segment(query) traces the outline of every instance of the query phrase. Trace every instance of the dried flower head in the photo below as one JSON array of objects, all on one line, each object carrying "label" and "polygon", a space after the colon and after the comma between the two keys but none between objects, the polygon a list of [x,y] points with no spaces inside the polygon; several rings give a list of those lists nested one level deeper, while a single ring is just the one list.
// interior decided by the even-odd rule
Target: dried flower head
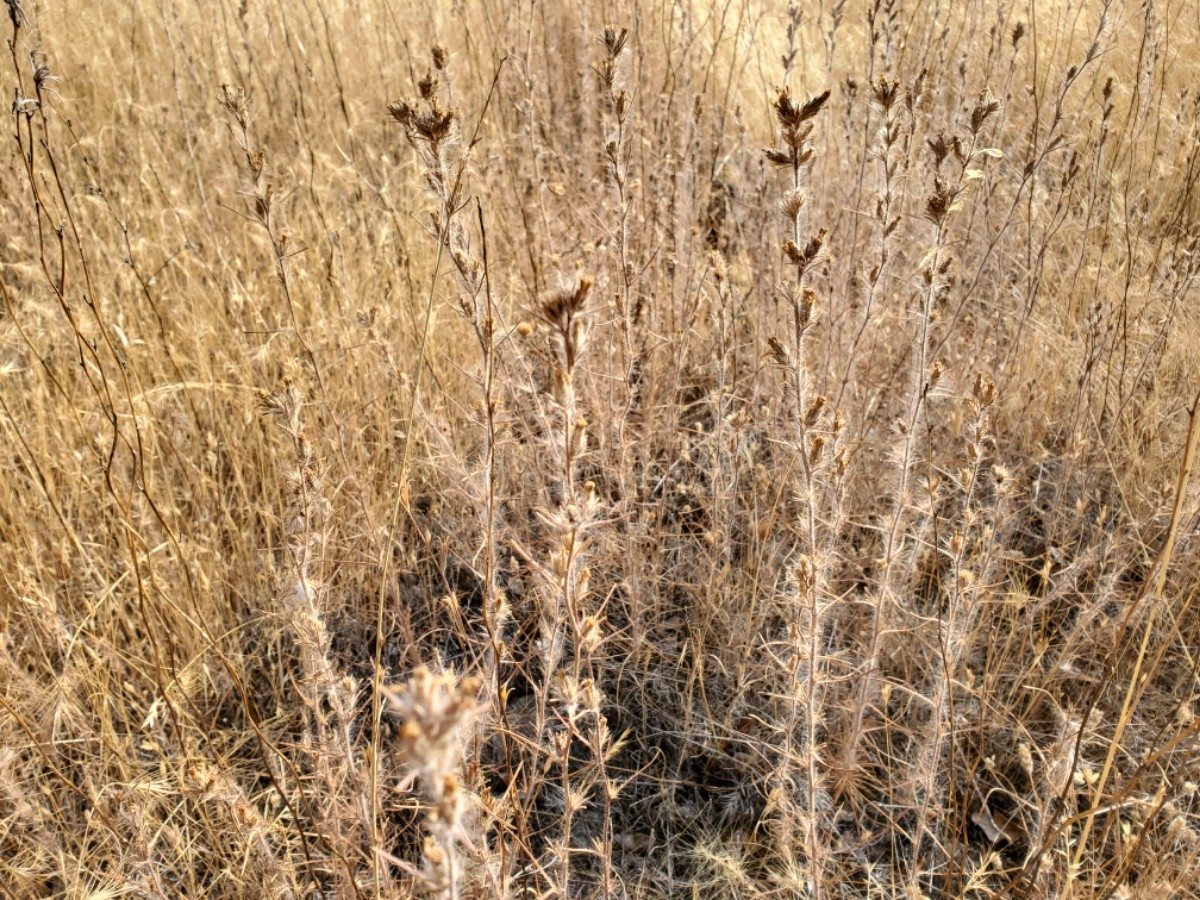
[{"label": "dried flower head", "polygon": [[794,221],[807,201],[806,195],[801,190],[790,190],[785,193],[781,203],[781,209],[786,219],[790,221]]},{"label": "dried flower head", "polygon": [[898,79],[889,79],[884,75],[871,85],[873,101],[886,112],[894,105],[900,94],[899,83]]},{"label": "dried flower head", "polygon": [[976,373],[972,389],[972,394],[979,406],[985,408],[990,406],[995,402],[996,396],[996,386],[994,381],[986,378],[980,373]]},{"label": "dried flower head", "polygon": [[830,92],[826,91],[798,106],[791,98],[789,90],[785,87],[779,92],[773,105],[782,131],[781,138],[784,148],[763,148],[768,160],[777,166],[790,167],[796,171],[813,157],[813,151],[807,144],[813,128],[812,120],[822,108],[830,96]]},{"label": "dried flower head", "polygon": [[936,167],[940,168],[945,159],[952,153],[962,162],[965,158],[965,154],[962,148],[960,137],[947,138],[944,132],[939,131],[936,137],[927,139],[927,145],[930,149],[934,157]]},{"label": "dried flower head", "polygon": [[785,87],[778,93],[774,106],[779,123],[785,131],[799,129],[803,124],[816,116],[823,107],[831,94],[828,90],[810,99],[802,105],[798,105],[791,99],[789,89]]},{"label": "dried flower head", "polygon": [[439,79],[431,70],[426,73],[418,83],[418,91],[422,99],[428,102],[433,102],[436,97],[440,83]]},{"label": "dried flower head", "polygon": [[412,143],[424,142],[434,149],[457,135],[458,113],[454,108],[444,109],[434,96],[424,97],[424,88],[421,88],[423,96],[421,101],[405,98],[397,99],[388,105],[388,109],[394,119],[404,127],[408,140]]},{"label": "dried flower head", "polygon": [[11,23],[14,29],[18,29],[28,21],[21,4],[20,0],[5,0]]},{"label": "dried flower head", "polygon": [[384,688],[392,708],[405,720],[397,735],[399,754],[412,776],[416,776],[434,801],[436,814],[447,823],[455,823],[460,816],[462,798],[457,779],[463,760],[462,728],[481,709],[476,697],[479,690],[479,680],[469,677],[459,680],[451,673],[436,675],[420,666],[406,684],[398,688]]},{"label": "dried flower head", "polygon": [[247,129],[249,120],[247,97],[245,89],[241,87],[233,87],[227,84],[221,84],[218,100],[219,104],[233,115],[239,126],[243,131]]},{"label": "dried flower head", "polygon": [[826,228],[821,228],[816,234],[810,237],[803,248],[797,247],[793,241],[786,241],[782,249],[791,263],[797,267],[798,275],[802,276],[807,269],[820,258],[825,239],[828,233]]},{"label": "dried flower head", "polygon": [[819,417],[827,402],[827,398],[823,395],[818,395],[813,397],[804,413],[803,419],[806,428],[812,428],[817,422]]},{"label": "dried flower head", "polygon": [[49,85],[61,79],[57,76],[53,75],[46,54],[38,52],[30,52],[30,61],[33,68],[33,77],[35,92],[39,98],[46,91],[57,94]]},{"label": "dried flower head", "polygon": [[623,51],[626,45],[629,33],[627,28],[618,29],[613,26],[605,26],[599,39],[604,47],[607,58],[614,61]]},{"label": "dried flower head", "polygon": [[591,278],[582,275],[574,288],[558,292],[542,303],[539,313],[541,320],[549,327],[562,370],[567,373],[571,372],[585,345],[587,332],[586,323],[587,302],[593,283]]},{"label": "dried flower head", "polygon": [[768,338],[768,345],[773,356],[777,364],[784,368],[790,368],[793,364],[793,360],[790,351],[776,338],[772,336]]},{"label": "dried flower head", "polygon": [[971,134],[978,134],[985,122],[1000,109],[1000,101],[990,95],[987,91],[982,91],[978,97],[971,114]]},{"label": "dried flower head", "polygon": [[927,199],[925,213],[926,217],[938,227],[942,226],[946,218],[955,208],[959,190],[940,175],[936,175],[934,181],[934,189]]}]

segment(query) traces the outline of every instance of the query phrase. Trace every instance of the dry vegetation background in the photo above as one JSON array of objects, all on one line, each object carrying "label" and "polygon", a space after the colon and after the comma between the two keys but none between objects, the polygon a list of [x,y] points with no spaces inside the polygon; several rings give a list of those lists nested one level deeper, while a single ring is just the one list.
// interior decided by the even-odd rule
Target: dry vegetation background
[{"label": "dry vegetation background", "polygon": [[399,0],[94,3],[6,0],[0,252],[0,897],[825,897],[1195,897],[1200,868],[1197,500],[1190,483],[1197,361],[1200,6],[1190,2],[827,0],[794,7],[759,0],[409,3]]}]

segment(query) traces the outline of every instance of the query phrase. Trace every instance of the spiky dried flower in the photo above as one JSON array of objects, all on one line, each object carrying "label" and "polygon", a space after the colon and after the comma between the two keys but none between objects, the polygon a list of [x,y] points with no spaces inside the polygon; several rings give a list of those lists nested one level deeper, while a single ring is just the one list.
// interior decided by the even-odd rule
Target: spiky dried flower
[{"label": "spiky dried flower", "polygon": [[972,388],[972,394],[977,403],[984,408],[991,406],[996,401],[996,387],[995,382],[984,377],[982,373],[977,372],[974,381]]},{"label": "spiky dried flower", "polygon": [[624,122],[628,112],[630,97],[627,91],[621,90],[613,94],[612,101],[614,109],[618,122]]},{"label": "spiky dried flower", "polygon": [[804,413],[803,420],[806,428],[812,428],[817,422],[819,417],[827,402],[827,398],[823,395],[818,395],[813,397]]},{"label": "spiky dried flower", "polygon": [[776,363],[783,368],[791,368],[793,364],[792,356],[787,347],[782,344],[778,339],[772,336],[768,338],[768,345]]},{"label": "spiky dried flower", "polygon": [[790,190],[785,193],[781,203],[781,209],[786,219],[790,221],[794,221],[807,201],[806,195],[801,190]]},{"label": "spiky dried flower", "polygon": [[894,105],[899,96],[899,91],[900,84],[898,79],[889,79],[884,75],[871,84],[872,100],[886,112]]},{"label": "spiky dried flower", "polygon": [[394,119],[404,127],[408,138],[413,144],[421,140],[435,148],[455,136],[457,131],[458,113],[454,108],[444,109],[435,98],[425,98],[424,102],[401,97],[389,104],[388,109]]},{"label": "spiky dried flower", "polygon": [[929,379],[929,384],[930,388],[936,387],[941,380],[945,373],[945,364],[939,359],[934,359],[930,366]]},{"label": "spiky dried flower", "polygon": [[562,332],[568,332],[576,318],[583,313],[593,282],[590,278],[585,276],[580,278],[574,289],[559,292],[543,303],[540,311],[543,319],[553,328]]},{"label": "spiky dried flower", "polygon": [[819,259],[823,248],[825,239],[828,233],[826,228],[822,227],[816,234],[810,237],[803,248],[798,248],[794,242],[788,240],[783,246],[783,251],[791,263],[797,267],[799,275],[803,275],[806,270]]},{"label": "spiky dried flower", "polygon": [[292,379],[284,377],[280,390],[275,392],[259,391],[257,398],[260,411],[276,418],[289,432],[298,432],[300,428],[300,418],[302,403],[302,395]]},{"label": "spiky dried flower", "polygon": [[608,59],[615,60],[625,48],[629,34],[628,28],[622,28],[618,29],[613,26],[604,26],[599,39],[603,45]]},{"label": "spiky dried flower", "polygon": [[798,558],[792,572],[799,592],[802,596],[807,596],[815,585],[816,573],[811,557],[807,554],[801,554]]},{"label": "spiky dried flower", "polygon": [[978,134],[985,122],[1000,109],[1000,101],[993,97],[985,89],[978,97],[971,114],[971,134]]},{"label": "spiky dried flower", "polygon": [[802,331],[807,328],[812,321],[812,314],[816,301],[816,293],[812,290],[806,287],[797,298],[793,299],[792,304],[796,317],[796,325]]},{"label": "spiky dried flower", "polygon": [[773,105],[780,125],[786,130],[799,128],[802,124],[815,117],[823,107],[830,95],[829,89],[810,99],[802,105],[797,105],[791,98],[789,89],[785,87],[779,93]]},{"label": "spiky dried flower", "polygon": [[930,149],[934,157],[936,167],[940,168],[945,159],[952,153],[962,162],[965,158],[960,137],[947,138],[944,132],[939,131],[936,137],[927,139],[927,145]]},{"label": "spiky dried flower", "polygon": [[433,801],[434,808],[430,816],[431,828],[442,842],[459,831],[465,800],[460,784],[463,755],[462,729],[482,708],[476,698],[480,688],[479,679],[472,677],[458,679],[451,673],[433,675],[426,667],[419,667],[407,683],[397,688],[385,688],[384,692],[396,713],[404,719],[397,736],[397,750],[409,773],[409,779],[418,779]]},{"label": "spiky dried flower", "polygon": [[813,152],[809,149],[799,153],[786,153],[773,148],[764,148],[764,153],[769,161],[775,165],[780,167],[793,166],[798,168],[812,158]]},{"label": "spiky dried flower", "polygon": [[218,100],[221,106],[233,115],[239,126],[243,131],[247,129],[249,120],[247,93],[243,87],[233,87],[228,84],[221,84]]},{"label": "spiky dried flower", "polygon": [[[617,105],[615,90],[618,74],[618,59],[625,48],[628,37],[628,29],[617,29],[611,26],[606,26],[597,39],[604,46],[604,56],[599,65],[592,67],[599,77],[601,93],[609,104]],[[624,113],[628,106],[627,95],[618,112],[618,121],[624,121]]]},{"label": "spiky dried flower", "polygon": [[925,216],[938,227],[942,225],[949,214],[954,209],[958,194],[958,189],[945,180],[941,175],[936,175],[934,181],[934,189],[927,199],[925,206]]},{"label": "spiky dried flower", "polygon": [[18,29],[24,24],[28,22],[27,17],[22,7],[20,0],[5,0],[11,23],[14,29]]},{"label": "spiky dried flower", "polygon": [[440,85],[440,80],[433,72],[427,70],[426,75],[422,77],[418,83],[418,91],[422,99],[428,102],[433,102],[437,94],[438,89]]},{"label": "spiky dried flower", "polygon": [[586,322],[587,301],[593,284],[592,278],[581,276],[574,288],[557,292],[542,303],[538,313],[543,322],[550,328],[553,341],[560,356],[560,365],[565,373],[571,372],[585,345],[587,333]]},{"label": "spiky dried flower", "polygon": [[764,153],[769,161],[780,167],[791,167],[794,172],[811,159],[814,153],[807,143],[813,129],[812,120],[822,108],[830,95],[828,90],[800,105],[792,100],[788,87],[784,87],[778,94],[773,104],[782,131],[781,140],[784,148],[764,148]]},{"label": "spiky dried flower", "polygon": [[817,434],[812,437],[809,446],[809,459],[811,464],[815,466],[821,462],[827,442],[823,435]]}]

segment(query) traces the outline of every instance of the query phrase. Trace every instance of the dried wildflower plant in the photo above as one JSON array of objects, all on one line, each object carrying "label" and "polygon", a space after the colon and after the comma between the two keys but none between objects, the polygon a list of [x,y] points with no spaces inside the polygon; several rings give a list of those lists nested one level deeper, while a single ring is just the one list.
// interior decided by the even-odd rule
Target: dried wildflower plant
[{"label": "dried wildflower plant", "polygon": [[337,836],[339,854],[358,862],[348,863],[343,877],[352,881],[359,876],[358,867],[371,857],[366,845],[373,830],[368,803],[364,802],[367,784],[355,732],[358,726],[357,679],[341,671],[332,654],[332,641],[327,622],[328,587],[323,580],[331,507],[325,496],[325,467],[303,429],[302,396],[294,382],[286,379],[278,391],[259,393],[260,411],[274,419],[292,444],[296,468],[285,471],[286,508],[282,523],[288,566],[281,598],[282,617],[291,629],[300,666],[298,683],[307,719],[300,744],[312,770],[314,786],[310,789],[327,819],[329,834]]},{"label": "dried wildflower plant", "polygon": [[423,161],[427,188],[440,204],[432,223],[436,231],[441,229],[442,221],[457,204],[457,166],[460,161],[461,135],[458,110],[441,106],[439,95],[439,80],[430,74],[420,84],[420,99],[400,98],[389,104],[388,109],[393,119],[401,125],[406,140],[418,153]]},{"label": "dried wildflower plant", "polygon": [[824,255],[827,229],[821,228],[798,248],[804,198],[800,182],[801,168],[812,160],[811,138],[815,119],[830,96],[828,91],[797,106],[786,88],[778,93],[774,106],[784,149],[767,149],[767,159],[791,173],[782,204],[789,239],[783,243],[784,255],[796,273],[781,284],[779,292],[789,308],[791,330],[786,343],[773,336],[767,339],[770,354],[782,374],[787,428],[783,442],[792,461],[787,468],[795,473],[796,533],[799,538],[781,600],[788,623],[786,636],[770,654],[780,665],[785,703],[780,717],[779,760],[772,778],[770,806],[778,816],[773,826],[783,834],[798,829],[803,858],[784,857],[786,864],[803,873],[817,895],[823,890],[829,847],[830,781],[825,759],[827,682],[825,655],[834,600],[832,576],[836,564],[835,549],[844,515],[842,504],[846,466],[843,414],[830,408],[826,397],[815,390],[811,371],[816,295],[803,281]]},{"label": "dried wildflower plant", "polygon": [[[549,430],[545,441],[549,467],[558,483],[558,498],[536,512],[546,531],[546,559],[534,562],[540,584],[537,652],[545,686],[535,727],[547,765],[557,767],[563,808],[559,828],[550,850],[557,868],[556,887],[563,896],[571,895],[581,852],[576,834],[577,816],[589,808],[600,815],[587,856],[595,855],[602,891],[611,891],[612,820],[610,807],[615,789],[606,767],[617,748],[603,712],[604,696],[599,683],[601,654],[606,628],[602,605],[593,593],[587,558],[594,532],[600,520],[601,506],[593,481],[580,481],[579,472],[589,453],[589,423],[576,382],[588,347],[592,316],[589,303],[593,280],[581,276],[573,287],[556,292],[543,301],[537,311],[550,340],[552,383],[546,403]],[[587,762],[580,761],[576,745],[586,749]]]},{"label": "dried wildflower plant", "polygon": [[406,774],[397,789],[407,790],[414,781],[419,782],[429,804],[424,823],[435,844],[425,846],[424,855],[427,868],[422,877],[428,889],[457,900],[462,873],[459,861],[459,847],[472,851],[483,836],[475,831],[475,817],[462,784],[469,723],[481,708],[476,700],[480,685],[472,678],[459,679],[450,674],[434,675],[427,669],[420,667],[404,685],[385,690],[393,712],[403,720],[397,734],[395,752]]}]

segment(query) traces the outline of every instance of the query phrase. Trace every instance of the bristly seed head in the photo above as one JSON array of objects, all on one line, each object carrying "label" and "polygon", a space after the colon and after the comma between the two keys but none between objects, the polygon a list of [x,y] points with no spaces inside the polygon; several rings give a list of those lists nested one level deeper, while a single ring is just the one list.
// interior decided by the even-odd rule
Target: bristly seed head
[{"label": "bristly seed head", "polygon": [[618,29],[613,26],[605,26],[599,39],[603,45],[607,56],[609,60],[615,60],[625,48],[629,33],[627,28]]},{"label": "bristly seed head", "polygon": [[52,73],[45,54],[34,52],[29,55],[34,70],[33,75],[35,93],[40,97],[44,91],[49,90],[49,83],[61,80]]},{"label": "bristly seed head", "polygon": [[814,127],[811,121],[822,108],[831,94],[827,91],[798,106],[791,98],[788,88],[784,87],[778,94],[773,105],[782,131],[781,140],[785,149],[764,148],[764,152],[770,162],[781,167],[791,167],[795,172],[813,157],[813,152],[807,143]]},{"label": "bristly seed head", "polygon": [[805,411],[803,419],[806,428],[811,428],[816,424],[819,417],[826,404],[827,400],[824,395],[818,395],[813,397]]},{"label": "bristly seed head", "polygon": [[937,226],[941,226],[954,207],[958,194],[958,190],[940,175],[936,175],[934,181],[934,189],[926,201],[926,217]]},{"label": "bristly seed head", "polygon": [[21,4],[20,0],[5,0],[8,10],[11,22],[14,30],[18,29],[28,21]]},{"label": "bristly seed head", "polygon": [[944,133],[939,131],[936,137],[927,139],[927,145],[935,158],[935,167],[940,168],[945,159],[952,153],[961,162],[965,162],[966,155],[962,147],[961,139],[956,136],[948,139]]},{"label": "bristly seed head", "polygon": [[934,359],[930,367],[929,380],[929,387],[934,387],[940,382],[945,372],[945,364],[939,359]]},{"label": "bristly seed head", "polygon": [[768,338],[768,345],[773,356],[777,364],[784,368],[791,368],[792,364],[792,357],[790,351],[776,338],[772,336]]},{"label": "bristly seed head", "polygon": [[811,236],[803,248],[798,248],[794,242],[788,240],[783,246],[783,251],[791,263],[797,267],[799,276],[803,274],[810,266],[819,259],[823,248],[825,239],[828,233],[826,228],[822,227],[815,235]]},{"label": "bristly seed head", "polygon": [[418,83],[418,90],[422,99],[428,102],[433,102],[436,96],[440,83],[438,77],[428,70],[426,74]]},{"label": "bristly seed head", "polygon": [[971,119],[971,133],[977,135],[985,122],[1000,109],[1000,101],[993,97],[985,90],[980,93],[975,105],[972,110]]},{"label": "bristly seed head", "polygon": [[805,122],[815,117],[822,108],[830,96],[830,91],[827,90],[809,100],[801,106],[797,106],[791,99],[789,89],[785,86],[779,93],[774,104],[777,117],[782,128],[786,130],[794,130],[798,128]]},{"label": "bristly seed head", "polygon": [[405,98],[397,99],[388,105],[388,109],[394,119],[402,125],[410,142],[422,141],[436,148],[456,134],[458,115],[456,108],[444,109],[434,97],[423,98],[424,102]]},{"label": "bristly seed head", "polygon": [[587,336],[586,315],[588,298],[594,281],[586,276],[581,276],[575,288],[558,292],[542,303],[538,315],[550,329],[552,340],[560,356],[561,370],[569,376],[586,343]]},{"label": "bristly seed head", "polygon": [[241,87],[233,87],[228,84],[221,84],[218,100],[222,107],[232,114],[243,132],[248,127],[249,117],[248,113],[247,96],[245,89]]},{"label": "bristly seed head", "polygon": [[974,398],[980,406],[985,408],[990,406],[996,401],[996,387],[995,382],[984,377],[982,373],[977,372],[975,378],[972,388],[972,394]]},{"label": "bristly seed head", "polygon": [[593,280],[585,276],[580,278],[575,289],[559,292],[542,304],[541,313],[542,317],[552,328],[564,332],[569,330],[574,319],[585,310],[587,298],[593,285]]},{"label": "bristly seed head", "polygon": [[885,112],[891,109],[899,95],[899,81],[895,79],[889,79],[885,76],[881,76],[878,80],[871,85],[872,93],[872,98]]},{"label": "bristly seed head", "polygon": [[790,221],[795,220],[806,202],[806,196],[802,191],[796,190],[790,190],[785,194],[781,204],[781,208],[785,218]]}]

